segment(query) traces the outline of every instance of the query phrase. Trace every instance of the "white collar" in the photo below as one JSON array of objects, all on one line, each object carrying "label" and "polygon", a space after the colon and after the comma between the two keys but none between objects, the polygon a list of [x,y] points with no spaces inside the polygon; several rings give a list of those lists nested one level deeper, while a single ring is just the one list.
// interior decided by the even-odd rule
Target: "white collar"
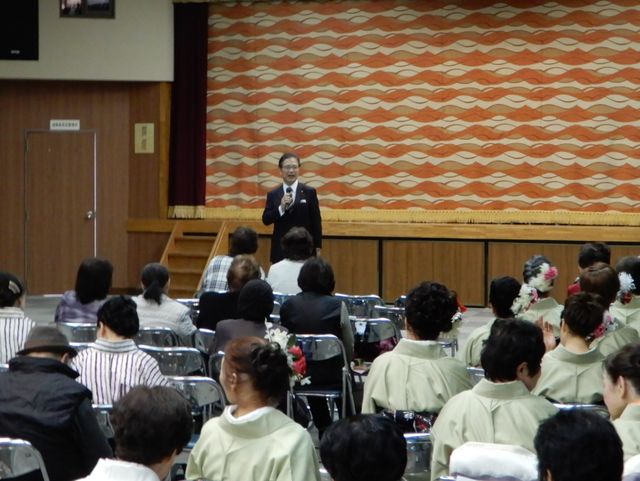
[{"label": "white collar", "polygon": [[295,197],[295,193],[296,194],[299,182],[299,179],[295,179],[297,180],[291,185],[290,186],[283,182],[283,183],[282,187],[284,192],[286,193],[286,189],[289,187],[291,187],[292,191],[292,193]]},{"label": "white collar", "polygon": [[91,474],[87,479],[118,479],[130,481],[160,481],[156,473],[148,467],[141,464],[111,459],[102,458],[98,462]]},{"label": "white collar", "polygon": [[223,415],[230,424],[244,424],[255,420],[265,415],[270,412],[275,410],[275,408],[268,406],[262,407],[244,415],[238,417],[234,417],[233,414],[237,409],[237,405],[230,405],[223,411]]}]

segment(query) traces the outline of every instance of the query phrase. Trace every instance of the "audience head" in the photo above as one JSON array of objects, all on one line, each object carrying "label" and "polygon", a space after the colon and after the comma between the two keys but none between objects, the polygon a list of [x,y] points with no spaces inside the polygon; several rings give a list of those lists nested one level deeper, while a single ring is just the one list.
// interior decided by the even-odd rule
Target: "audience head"
[{"label": "audience head", "polygon": [[258,249],[258,237],[257,233],[254,229],[244,226],[240,226],[231,234],[229,255],[232,257],[242,254],[254,254]]},{"label": "audience head", "polygon": [[285,352],[280,347],[278,343],[269,343],[264,339],[256,337],[241,337],[232,340],[225,346],[225,354],[221,371],[221,383],[231,403],[240,404],[243,396],[238,394],[242,392],[254,396],[264,405],[276,405],[283,397],[289,387],[289,380],[290,370]]},{"label": "audience head", "polygon": [[625,256],[618,261],[615,269],[620,279],[621,274],[625,273],[629,275],[633,281],[633,288],[623,294],[629,293],[636,295],[640,292],[640,257],[636,256]]},{"label": "audience head", "polygon": [[348,418],[344,418],[330,425],[323,435],[320,445],[320,454],[322,462],[334,481],[398,481],[402,478],[407,462],[407,452],[406,441],[400,428],[391,420],[382,416],[361,414]]},{"label": "audience head", "polygon": [[37,326],[32,328],[27,337],[23,349],[17,352],[18,355],[25,355],[33,357],[45,357],[55,359],[64,362],[68,359],[75,357],[77,353],[76,349],[70,346],[69,342],[66,336],[55,327],[51,326]]},{"label": "audience head", "polygon": [[599,242],[590,242],[582,245],[578,259],[578,263],[581,270],[585,269],[597,262],[602,262],[606,264],[611,264],[611,254],[609,246],[605,243]]},{"label": "audience head", "polygon": [[130,297],[121,295],[110,298],[102,305],[97,314],[98,324],[99,329],[102,324],[119,336],[126,338],[132,338],[139,332],[139,320],[135,303]]},{"label": "audience head", "polygon": [[169,280],[169,270],[163,265],[159,263],[150,263],[145,266],[141,275],[141,280],[144,290],[143,295],[144,299],[151,300],[158,304],[161,304],[163,294]]},{"label": "audience head", "polygon": [[604,401],[611,415],[612,419],[617,419],[630,401],[635,401],[640,400],[640,343],[633,343],[625,346],[615,353],[608,356],[604,364],[605,371],[604,378]]},{"label": "audience head", "polygon": [[544,295],[552,290],[554,283],[554,281],[558,274],[556,267],[551,262],[548,258],[542,255],[534,255],[525,262],[523,270],[523,279],[525,283],[536,289],[539,293]]},{"label": "audience head", "polygon": [[260,279],[256,279],[248,282],[240,291],[237,303],[237,310],[238,314],[241,319],[249,320],[263,324],[269,317],[273,310],[274,303],[273,300],[273,291],[271,286],[266,282]]},{"label": "audience head", "polygon": [[238,291],[248,282],[253,279],[260,279],[260,268],[255,258],[251,255],[237,255],[232,261],[227,272],[227,280],[230,291]]},{"label": "audience head", "polygon": [[14,275],[8,272],[0,272],[0,308],[11,307],[22,307],[23,302],[26,294],[25,288],[22,282]]},{"label": "audience head", "polygon": [[333,291],[335,287],[335,279],[333,270],[329,262],[321,257],[311,257],[305,261],[298,275],[298,285],[303,292],[310,292],[325,295],[330,295]]},{"label": "audience head", "polygon": [[610,305],[615,299],[620,287],[620,282],[615,270],[609,265],[601,262],[597,262],[582,271],[579,280],[581,291],[593,293],[599,295],[604,309],[608,310]]},{"label": "audience head", "polygon": [[314,249],[313,240],[309,232],[303,227],[293,227],[285,234],[281,240],[281,245],[284,256],[287,259],[297,261],[306,260],[314,254]]},{"label": "audience head", "polygon": [[103,259],[92,257],[84,260],[79,267],[77,274],[75,288],[76,297],[81,304],[87,304],[94,301],[105,299],[111,287],[113,267],[110,261]]},{"label": "audience head", "polygon": [[602,306],[602,301],[597,294],[585,292],[581,292],[567,298],[565,302],[562,318],[563,323],[569,331],[575,335],[585,339],[592,335],[597,328],[602,324],[604,316],[604,310]]},{"label": "audience head", "polygon": [[173,388],[162,386],[149,387],[137,385],[115,403],[110,417],[114,428],[116,450],[115,454],[118,459],[147,466],[156,471],[160,479],[164,479],[171,470],[175,456],[179,454],[190,440],[193,428],[193,420],[189,403],[180,393]]},{"label": "audience head", "polygon": [[521,285],[515,278],[507,276],[492,279],[489,290],[489,301],[493,309],[495,315],[499,318],[511,318],[515,315],[511,310],[511,306],[518,295],[520,291]]},{"label": "audience head", "polygon": [[539,480],[544,481],[620,481],[623,473],[623,458],[622,443],[612,424],[598,414],[578,409],[562,410],[542,423],[539,427],[534,442],[538,458]]},{"label": "audience head", "polygon": [[535,387],[540,374],[541,361],[545,351],[542,332],[540,328],[531,322],[514,319],[498,319],[493,323],[489,337],[481,353],[481,364],[485,371],[485,377],[493,382],[505,382],[520,380],[531,390]]},{"label": "audience head", "polygon": [[406,309],[405,307],[407,329],[421,340],[436,340],[441,332],[449,332],[452,327],[452,319],[458,308],[455,296],[447,287],[439,283],[426,281],[411,290],[406,297]]}]

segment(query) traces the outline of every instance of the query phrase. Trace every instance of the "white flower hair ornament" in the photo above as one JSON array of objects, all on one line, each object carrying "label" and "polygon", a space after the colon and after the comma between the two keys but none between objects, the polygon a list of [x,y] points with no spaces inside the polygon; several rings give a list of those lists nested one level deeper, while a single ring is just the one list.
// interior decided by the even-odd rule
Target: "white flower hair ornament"
[{"label": "white flower hair ornament", "polygon": [[633,277],[629,273],[625,272],[620,272],[618,275],[620,283],[620,288],[617,294],[617,299],[624,304],[628,303],[631,299],[632,295],[636,288]]},{"label": "white flower hair ornament", "polygon": [[541,263],[540,270],[536,276],[531,278],[527,283],[530,286],[536,289],[540,292],[547,292],[551,290],[553,286],[553,280],[558,277],[558,271],[556,267],[552,266],[547,263]]},{"label": "white flower hair ornament", "polygon": [[310,377],[305,377],[307,369],[306,359],[301,349],[296,343],[296,338],[295,334],[289,333],[276,327],[272,327],[272,323],[266,323],[267,330],[264,338],[270,342],[277,343],[285,353],[287,358],[287,362],[290,369],[290,374],[289,379],[291,389],[297,383],[303,385],[310,384]]},{"label": "white flower hair ornament", "polygon": [[538,292],[535,287],[528,284],[523,284],[520,289],[518,296],[514,300],[511,307],[511,310],[514,316],[518,317],[517,316],[524,312],[529,308],[531,304],[535,303],[538,299]]}]

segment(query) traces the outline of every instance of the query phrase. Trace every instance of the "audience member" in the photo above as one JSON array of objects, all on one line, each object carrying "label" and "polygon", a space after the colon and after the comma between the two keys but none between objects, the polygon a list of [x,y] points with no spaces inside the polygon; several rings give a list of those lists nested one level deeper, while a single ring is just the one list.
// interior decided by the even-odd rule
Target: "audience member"
[{"label": "audience member", "polygon": [[80,373],[80,382],[93,391],[95,404],[112,404],[135,386],[140,385],[152,386],[169,384],[161,373],[156,359],[138,349],[133,340],[139,329],[139,321],[136,310],[136,304],[127,296],[117,296],[108,300],[98,311],[98,325],[97,340],[89,348],[82,350],[71,365]]},{"label": "audience member", "polygon": [[70,346],[66,337],[54,327],[33,327],[19,355],[9,361],[9,371],[0,374],[0,436],[24,439],[30,442],[42,455],[50,479],[58,481],[74,480],[89,473],[101,457],[110,457],[112,452],[99,426],[91,405],[91,392],[84,386],[74,380],[79,374],[67,365],[68,360],[78,353]]},{"label": "audience member", "polygon": [[62,322],[95,323],[97,319],[97,312],[104,303],[111,287],[112,280],[113,266],[108,260],[92,257],[84,260],[79,267],[74,290],[66,291],[56,309],[55,322]]},{"label": "audience member", "polygon": [[334,481],[398,481],[402,478],[407,462],[407,448],[405,439],[400,429],[390,420],[380,416],[370,415],[358,415],[337,421],[328,428],[320,444],[320,455],[324,466]]},{"label": "audience member", "polygon": [[[216,256],[210,261],[206,269],[204,278],[200,287],[201,292],[210,290],[217,291],[226,291],[230,289],[227,278],[227,273],[234,257],[238,255],[245,254],[253,255],[258,251],[258,236],[255,230],[244,226],[240,226],[231,234],[229,254]],[[261,278],[265,278],[261,268]]]},{"label": "audience member", "polygon": [[196,323],[198,328],[204,328],[212,330],[217,330],[217,323],[222,320],[238,318],[237,303],[240,290],[249,281],[255,279],[260,279],[260,269],[258,263],[252,255],[239,255],[234,257],[227,273],[227,277],[229,288],[227,292],[208,291],[201,294],[199,298],[199,314]]},{"label": "audience member", "polygon": [[169,269],[158,263],[150,263],[145,266],[141,274],[141,281],[144,292],[133,299],[136,304],[140,327],[169,327],[179,335],[183,345],[193,345],[192,336],[196,330],[190,316],[190,309],[167,296],[170,283]]},{"label": "audience member", "polygon": [[610,311],[611,315],[626,325],[635,329],[640,332],[640,257],[636,256],[626,256],[619,260],[616,266],[616,271],[620,281],[620,288],[616,300],[610,307]]},{"label": "audience member", "polygon": [[535,446],[538,456],[539,481],[620,481],[623,473],[623,456],[621,442],[610,422],[596,413],[579,410],[570,410],[559,412],[542,423],[535,437]]},{"label": "audience member", "polygon": [[246,336],[253,336],[264,338],[267,330],[267,322],[273,309],[273,292],[271,286],[265,281],[257,279],[248,282],[240,291],[238,299],[238,319],[229,319],[221,321],[217,325],[214,347],[214,351],[224,351],[227,343],[233,339]]},{"label": "audience member", "polygon": [[286,294],[295,294],[299,293],[301,289],[298,285],[297,280],[299,273],[305,260],[313,256],[315,252],[312,238],[308,231],[303,227],[293,227],[282,238],[281,243],[284,259],[272,265],[269,270],[267,280],[275,292]]},{"label": "audience member", "polygon": [[[353,358],[353,334],[347,309],[341,300],[332,295],[335,284],[334,272],[329,262],[320,257],[313,257],[305,261],[298,277],[298,283],[302,292],[290,298],[281,305],[280,314],[281,324],[294,334],[332,334],[342,340],[346,351],[348,362]],[[331,359],[322,361],[312,361],[308,363],[308,374],[314,386],[337,386],[342,384],[340,371],[343,359],[337,356]],[[331,419],[326,400],[322,398],[310,397],[308,401],[315,424],[321,434],[330,423]]]},{"label": "audience member", "polygon": [[116,403],[110,416],[114,430],[117,459],[101,459],[89,476],[79,481],[160,481],[168,478],[176,457],[183,449],[191,438],[193,422],[189,403],[173,388],[157,386],[152,388],[139,386],[132,389]]},{"label": "audience member", "polygon": [[[448,356],[437,341],[441,332],[449,332],[452,327],[452,317],[457,313],[457,304],[454,295],[444,285],[434,282],[423,282],[408,293],[406,297],[406,324],[407,334],[392,351],[382,354],[374,360],[365,382],[362,411],[366,413],[375,413],[382,410],[393,415],[394,411],[411,411],[402,413],[398,418],[407,419],[411,426],[405,426],[406,430],[420,430],[429,429],[436,415],[452,396],[472,387],[466,368],[461,362]],[[417,425],[422,425],[424,429],[419,429]]]},{"label": "audience member", "polygon": [[579,276],[585,269],[597,262],[602,262],[607,264],[611,264],[611,254],[609,246],[605,243],[599,242],[589,242],[582,245],[578,257],[578,269],[579,275],[571,285],[568,286],[567,297],[580,292],[581,291],[579,282],[580,276]]},{"label": "audience member", "polygon": [[616,352],[625,345],[639,340],[638,330],[625,326],[609,313],[609,307],[613,303],[620,288],[619,279],[614,269],[608,264],[597,262],[583,271],[580,277],[581,291],[599,294],[605,313],[601,327],[597,330],[595,338],[591,343],[605,357],[612,353]]},{"label": "audience member", "polygon": [[221,371],[221,384],[231,405],[226,408],[221,416],[210,420],[203,426],[201,435],[189,457],[186,475],[187,479],[237,480],[248,481],[290,480],[319,481],[319,468],[314,446],[307,431],[274,407],[285,394],[289,386],[290,371],[286,355],[278,345],[256,337],[243,337],[232,340],[227,345]]},{"label": "audience member", "polygon": [[503,276],[492,280],[489,289],[489,302],[495,319],[478,328],[471,332],[464,345],[458,352],[458,358],[466,365],[472,367],[479,367],[481,351],[490,333],[491,328],[495,320],[514,318],[514,313],[510,310],[513,303],[520,291],[521,285],[514,277]]},{"label": "audience member", "polygon": [[536,323],[540,320],[552,326],[555,338],[560,336],[560,316],[563,308],[550,294],[558,274],[557,268],[553,265],[549,259],[541,255],[535,255],[525,262],[523,272],[524,283],[511,309],[517,318]]},{"label": "audience member", "polygon": [[6,272],[0,272],[0,364],[6,364],[24,344],[28,334],[35,324],[32,320],[25,315],[24,310],[26,293],[23,284],[17,277],[10,273]]},{"label": "audience member", "polygon": [[433,451],[431,467],[431,480],[447,474],[450,455],[454,449],[469,441],[519,445],[533,452],[533,439],[540,423],[558,410],[544,398],[531,394],[540,374],[540,364],[545,351],[542,332],[538,326],[527,321],[515,320],[496,320],[481,356],[481,363],[485,371],[485,377],[473,389],[460,393],[449,400],[440,413],[432,430]]},{"label": "audience member", "polygon": [[568,298],[565,302],[560,332],[560,345],[545,355],[542,362],[541,376],[533,392],[555,402],[568,403],[602,403],[603,384],[602,377],[604,356],[594,347],[590,347],[590,343],[596,329],[601,326],[604,312],[598,295],[582,292]]},{"label": "audience member", "polygon": [[604,401],[610,413],[613,424],[622,441],[625,461],[636,455],[640,454],[640,343],[634,343],[626,346],[616,353],[609,356],[605,361],[604,390]]}]

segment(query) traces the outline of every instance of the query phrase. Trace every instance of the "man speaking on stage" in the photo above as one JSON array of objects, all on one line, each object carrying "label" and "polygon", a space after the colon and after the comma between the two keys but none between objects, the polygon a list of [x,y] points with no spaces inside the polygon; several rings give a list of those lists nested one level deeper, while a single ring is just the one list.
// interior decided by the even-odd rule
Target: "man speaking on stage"
[{"label": "man speaking on stage", "polygon": [[312,236],[317,255],[322,247],[322,224],[317,194],[315,189],[298,181],[300,158],[294,153],[284,153],[280,158],[278,163],[283,181],[282,185],[267,194],[266,205],[261,219],[265,225],[275,224],[271,242],[271,249],[270,260],[272,264],[283,259],[283,255],[280,243],[283,236],[293,227],[305,227]]}]

